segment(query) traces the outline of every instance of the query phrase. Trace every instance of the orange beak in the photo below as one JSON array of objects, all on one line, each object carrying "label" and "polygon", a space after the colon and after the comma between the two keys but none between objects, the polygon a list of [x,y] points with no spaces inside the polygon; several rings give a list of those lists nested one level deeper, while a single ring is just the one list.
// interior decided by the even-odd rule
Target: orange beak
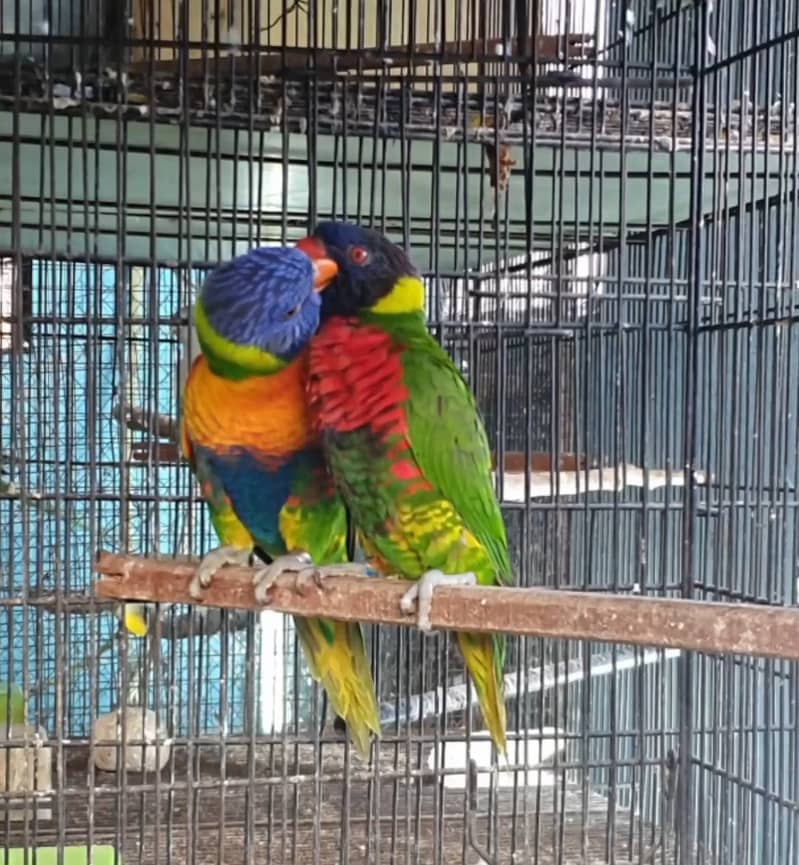
[{"label": "orange beak", "polygon": [[315,237],[309,236],[299,241],[295,246],[310,258],[314,266],[315,276],[314,285],[317,292],[323,291],[338,275],[339,269],[335,261],[327,256],[327,251],[323,243]]}]

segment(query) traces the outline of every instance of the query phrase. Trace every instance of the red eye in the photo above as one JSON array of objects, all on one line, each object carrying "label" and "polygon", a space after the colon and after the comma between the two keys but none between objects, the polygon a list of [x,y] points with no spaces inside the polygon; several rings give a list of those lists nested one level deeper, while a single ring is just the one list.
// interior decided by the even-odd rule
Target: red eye
[{"label": "red eye", "polygon": [[352,262],[357,265],[361,265],[365,264],[369,257],[368,250],[361,246],[356,246],[351,248],[349,255]]}]

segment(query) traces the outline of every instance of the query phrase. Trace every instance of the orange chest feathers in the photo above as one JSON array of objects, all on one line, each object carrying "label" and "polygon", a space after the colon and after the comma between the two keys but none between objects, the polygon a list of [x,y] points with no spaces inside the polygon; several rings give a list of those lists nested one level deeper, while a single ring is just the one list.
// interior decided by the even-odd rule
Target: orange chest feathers
[{"label": "orange chest feathers", "polygon": [[234,381],[223,378],[212,372],[202,355],[195,362],[188,379],[183,398],[183,433],[195,445],[206,446],[218,451],[240,448],[272,455],[292,454],[309,446],[314,438],[306,405],[305,386],[306,363],[304,355],[277,373]]}]

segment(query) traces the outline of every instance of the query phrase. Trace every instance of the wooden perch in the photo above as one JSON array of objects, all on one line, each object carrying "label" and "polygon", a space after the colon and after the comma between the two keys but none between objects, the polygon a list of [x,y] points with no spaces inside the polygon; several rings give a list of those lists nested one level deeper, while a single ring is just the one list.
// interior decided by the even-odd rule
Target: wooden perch
[{"label": "wooden perch", "polygon": [[[525,59],[533,59],[533,38],[524,41],[514,40],[507,53],[502,39],[497,38],[416,44],[412,52],[408,47],[364,48],[346,50],[325,48],[292,48],[286,51],[274,46],[259,46],[249,55],[250,47],[241,49],[244,53],[236,58],[235,71],[240,78],[279,74],[284,71],[306,72],[311,67],[319,74],[333,74],[357,70],[381,70],[389,68],[412,68],[438,61],[453,63],[499,61],[508,53],[522,52]],[[538,64],[552,64],[596,57],[592,34],[548,35],[541,34],[536,37],[536,60]],[[220,77],[230,75],[232,67],[228,58],[229,51],[225,49],[220,52],[218,65],[211,49],[208,58],[190,58],[184,68],[189,79],[201,79],[210,72]],[[149,71],[175,73],[179,70],[179,59],[140,59],[130,63],[130,71],[146,75]]]},{"label": "wooden perch", "polygon": [[[163,465],[176,464],[184,460],[172,435],[159,430],[177,429],[177,425],[172,419],[157,415],[152,423],[159,425],[155,428],[162,440],[154,439],[143,442],[134,442],[131,448],[131,458],[133,462],[157,461]],[[509,451],[504,454],[504,472],[524,473],[526,462],[532,472],[549,472],[553,470],[554,457],[548,452],[532,452],[527,460],[524,452]],[[590,461],[582,455],[564,453],[560,456],[558,472],[574,472],[588,468]],[[148,416],[144,411],[129,409],[125,424],[127,428],[136,431],[149,431]],[[496,468],[496,455],[492,452],[492,467]]]},{"label": "wooden perch", "polygon": [[[645,471],[643,467],[628,463],[601,466],[580,455],[566,453],[561,455],[558,469],[554,468],[555,459],[548,452],[532,452],[527,460],[524,452],[505,452],[503,459],[503,502],[524,502],[527,495],[531,499],[547,499],[586,494],[601,491],[608,492],[633,487],[654,490],[668,486],[683,487],[688,483],[688,474],[682,471],[651,468]],[[147,442],[134,443],[131,448],[132,462],[147,463],[151,460],[163,466],[178,464],[184,460],[174,442],[151,440]],[[703,471],[695,471],[694,483],[701,486],[711,482],[712,478]],[[496,455],[492,453],[492,466],[496,468]]]},{"label": "wooden perch", "polygon": [[[527,496],[531,499],[584,495],[591,492],[621,490],[627,487],[645,488],[651,491],[668,486],[682,487],[689,481],[686,472],[653,468],[646,469],[626,462],[610,466],[583,454],[561,453],[556,461],[555,456],[549,452],[526,452],[506,451],[503,455],[503,502],[524,502]],[[145,409],[128,407],[124,417],[118,405],[114,411],[114,417],[133,431],[154,431],[158,438],[132,443],[131,458],[133,462],[147,463],[151,461],[164,465],[176,465],[184,460],[177,444],[178,422],[173,418],[149,412]],[[713,479],[703,471],[695,471],[694,484],[702,486]],[[492,468],[497,469],[496,454],[492,452]]]},{"label": "wooden perch", "polygon": [[[466,588],[442,586],[434,591],[430,621],[435,629],[498,632],[563,639],[588,640],[691,650],[715,654],[750,655],[799,660],[799,609],[759,605],[692,601],[679,599],[531,588]],[[415,618],[401,612],[399,603],[408,583],[394,579],[369,579],[345,576],[325,579],[322,589],[312,583],[297,590],[291,571],[281,576],[273,591],[270,609],[311,617],[324,615],[336,619],[380,624],[415,625]],[[197,563],[184,560],[152,559],[101,552],[94,569],[102,575],[95,587],[100,597],[118,600],[171,603],[193,603],[187,589]],[[228,567],[217,576],[207,592],[207,605],[240,609],[258,609],[253,592],[251,568]]]},{"label": "wooden perch", "polygon": [[178,423],[176,419],[146,410],[128,406],[123,409],[121,404],[116,404],[112,410],[112,416],[118,421],[124,423],[128,430],[143,432],[153,431],[159,438],[173,442],[177,442],[178,432]]}]

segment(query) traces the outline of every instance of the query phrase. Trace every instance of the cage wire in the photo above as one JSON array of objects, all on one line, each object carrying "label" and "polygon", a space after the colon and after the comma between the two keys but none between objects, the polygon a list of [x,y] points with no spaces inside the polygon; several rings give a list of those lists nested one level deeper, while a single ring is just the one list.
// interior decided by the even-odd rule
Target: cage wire
[{"label": "cage wire", "polygon": [[[519,584],[786,605],[797,603],[797,118],[799,6],[795,0],[540,0],[136,1],[0,0],[0,247],[0,707],[20,688],[28,717],[0,733],[0,830],[5,848],[110,844],[129,862],[677,863],[783,865],[799,857],[799,676],[795,663],[568,641],[511,639],[507,669],[511,767],[492,771],[486,734],[450,637],[392,628],[367,629],[384,730],[370,764],[351,751],[331,720],[296,648],[290,620],[279,615],[152,607],[145,639],[123,633],[117,611],[92,595],[92,560],[97,548],[165,555],[200,555],[216,543],[175,435],[179,396],[196,345],[188,318],[197,287],[211,266],[254,245],[296,241],[318,219],[340,218],[373,225],[407,248],[426,280],[428,324],[471,382],[487,425]],[[125,705],[153,712],[148,746],[125,771],[99,769],[97,719]],[[578,471],[521,471],[533,454],[577,457]],[[33,743],[44,776],[20,787],[13,777]],[[124,716],[121,736],[140,741],[132,713]],[[163,764],[159,771],[139,771],[144,758]]]}]

